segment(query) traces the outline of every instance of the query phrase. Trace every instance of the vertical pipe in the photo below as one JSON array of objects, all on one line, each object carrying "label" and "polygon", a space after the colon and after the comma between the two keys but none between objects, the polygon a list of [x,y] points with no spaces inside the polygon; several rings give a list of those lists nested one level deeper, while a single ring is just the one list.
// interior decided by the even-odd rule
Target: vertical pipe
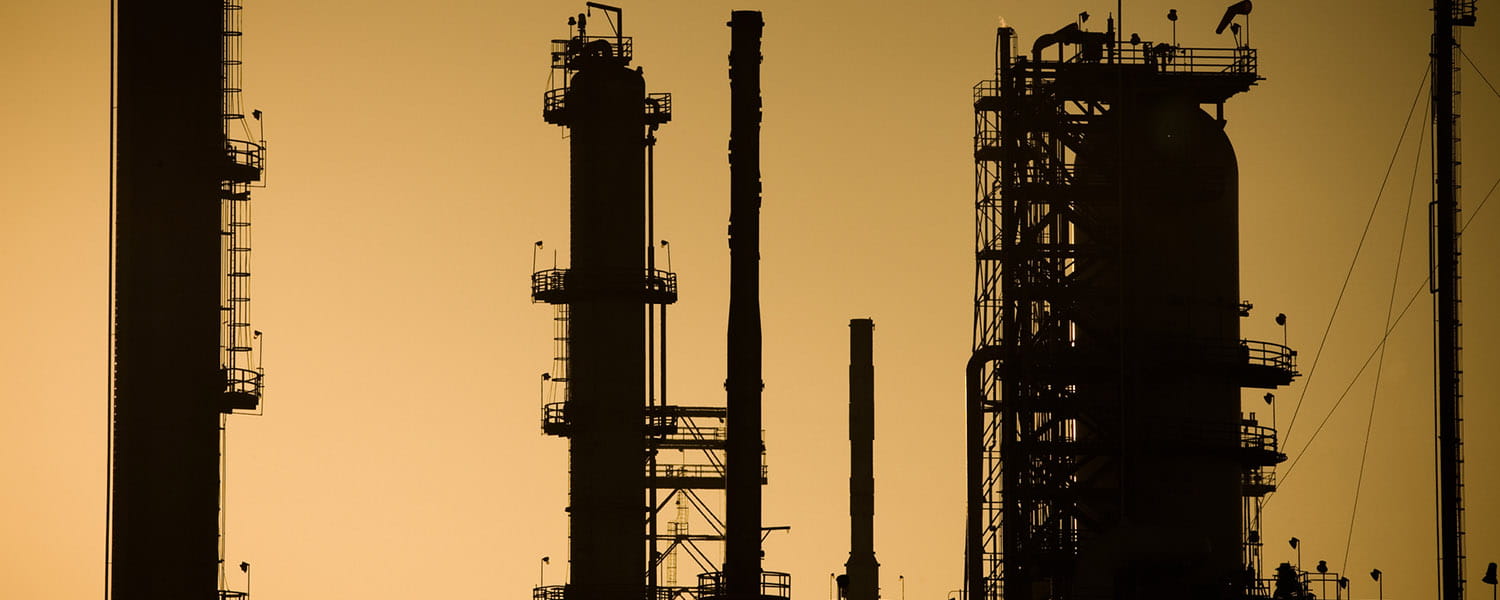
[{"label": "vertical pipe", "polygon": [[1436,291],[1436,327],[1438,430],[1438,510],[1440,522],[1441,600],[1462,600],[1464,596],[1462,526],[1461,419],[1459,409],[1461,395],[1459,331],[1459,233],[1457,227],[1459,210],[1456,175],[1457,114],[1454,109],[1457,47],[1454,32],[1452,0],[1433,0],[1434,30],[1432,41],[1433,81],[1431,96],[1434,131],[1434,158],[1435,184],[1432,232],[1437,271],[1433,280]]},{"label": "vertical pipe", "polygon": [[224,167],[221,73],[224,10],[220,3],[122,0],[118,5],[117,38],[116,251],[113,480],[112,591],[115,599],[214,598],[217,588],[219,471],[219,411],[214,401],[224,387],[219,368],[220,316],[220,222],[219,183]]},{"label": "vertical pipe", "polygon": [[[655,370],[655,317],[657,305],[648,303],[646,307],[647,325],[647,413],[651,427],[648,432],[647,461],[647,472],[655,476],[657,465],[657,453],[661,435],[657,425],[662,422],[656,399]],[[648,280],[656,276],[654,247],[654,148],[656,140],[654,124],[648,129],[645,141],[647,155],[646,166],[646,255]],[[653,483],[648,485],[648,530],[649,550],[647,556],[647,599],[653,600],[657,598],[658,577],[657,572],[658,546],[657,542],[659,509],[657,485]],[[661,305],[663,313],[666,305]],[[664,339],[662,347],[664,352],[665,344]]]},{"label": "vertical pipe", "polygon": [[873,463],[874,415],[873,319],[852,319],[850,323],[849,410],[850,468],[850,499],[851,537],[850,556],[845,566],[848,577],[848,600],[877,600],[879,596],[878,564],[873,547],[874,489]]},{"label": "vertical pipe", "polygon": [[731,211],[728,231],[731,262],[730,295],[727,339],[727,424],[726,541],[724,573],[728,596],[733,600],[758,600],[761,574],[761,396],[763,390],[759,298],[759,211],[760,207],[759,132],[761,117],[760,77],[762,17],[759,11],[733,11],[729,25],[733,31],[730,57],[731,129],[729,145]]}]

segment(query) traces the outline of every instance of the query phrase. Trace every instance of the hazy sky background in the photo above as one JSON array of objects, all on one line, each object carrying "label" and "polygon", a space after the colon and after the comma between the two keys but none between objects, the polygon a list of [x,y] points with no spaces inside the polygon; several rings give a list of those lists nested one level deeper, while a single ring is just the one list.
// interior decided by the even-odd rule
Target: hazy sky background
[{"label": "hazy sky background", "polygon": [[[230,418],[228,563],[252,562],[253,594],[262,599],[454,597],[527,598],[546,554],[548,583],[561,583],[566,563],[566,442],[539,432],[539,374],[551,368],[551,308],[528,302],[533,241],[567,256],[567,141],[540,117],[551,38],[563,37],[583,2],[311,2],[250,0],[245,11],[245,104],[265,111],[270,187],[255,192],[254,326],[265,332],[266,416]],[[627,29],[651,90],[674,93],[674,120],[658,134],[657,237],[671,240],[683,298],[671,311],[671,398],[682,405],[722,403],[727,277],[728,15],[732,8],[764,10],[763,300],[770,483],[765,488],[765,524],[792,526],[766,541],[766,569],[792,571],[797,598],[820,599],[847,556],[847,319],[868,316],[876,321],[876,549],[887,597],[934,600],[962,585],[962,368],[970,347],[973,253],[972,83],[991,74],[997,16],[1017,28],[1023,47],[1087,10],[1100,30],[1114,2],[948,2],[900,4],[768,1],[753,5],[680,1],[624,4]],[[103,594],[107,376],[108,3],[0,3],[0,338],[0,598],[91,598]],[[1251,31],[1266,81],[1225,107],[1241,173],[1242,295],[1257,306],[1242,328],[1249,338],[1280,341],[1272,316],[1283,311],[1307,374],[1427,61],[1431,16],[1425,3],[1263,1],[1256,4]],[[1426,96],[1422,98],[1315,374],[1278,393],[1282,431],[1305,393],[1286,451],[1299,462],[1265,512],[1266,567],[1295,558],[1285,539],[1300,536],[1308,569],[1320,559],[1348,572],[1358,599],[1375,597],[1370,568],[1387,572],[1386,598],[1418,599],[1435,594],[1430,305],[1425,292],[1397,327],[1385,363],[1347,567],[1344,554],[1375,368],[1356,381],[1309,450],[1302,450],[1381,337],[1409,188],[1416,188],[1397,290],[1397,311],[1425,277],[1429,162],[1415,155]],[[1500,487],[1496,478],[1500,337],[1500,205],[1480,212],[1464,241],[1469,593],[1489,595],[1479,575],[1500,553]],[[1464,205],[1471,211],[1500,175],[1500,101],[1470,68],[1464,76]],[[1123,30],[1169,41],[1168,7],[1179,9],[1178,40],[1185,46],[1230,46],[1211,31],[1228,2],[1128,2]],[[1492,82],[1500,83],[1500,14],[1481,1],[1479,27],[1466,32],[1465,49]],[[1259,391],[1249,390],[1244,407],[1266,418]]]}]

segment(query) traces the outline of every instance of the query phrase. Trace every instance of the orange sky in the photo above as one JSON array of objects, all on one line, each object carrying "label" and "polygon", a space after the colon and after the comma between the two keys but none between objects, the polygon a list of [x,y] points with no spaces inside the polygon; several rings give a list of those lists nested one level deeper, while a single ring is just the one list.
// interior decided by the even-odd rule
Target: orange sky
[{"label": "orange sky", "polygon": [[[270,187],[255,193],[254,326],[266,332],[266,416],[230,419],[228,561],[250,561],[257,598],[528,597],[542,555],[551,555],[548,583],[560,583],[566,557],[566,443],[538,431],[538,374],[551,368],[551,310],[529,304],[526,282],[536,239],[566,256],[567,142],[539,114],[548,75],[548,44],[583,3],[258,1],[245,2],[245,103],[266,112]],[[938,599],[961,585],[962,367],[970,346],[972,275],[971,84],[992,72],[995,19],[1002,14],[1026,43],[1089,10],[1100,29],[1114,2],[1038,3],[939,2],[880,10],[867,3],[767,1],[759,5],[671,1],[623,6],[650,89],[674,93],[674,120],[658,134],[657,236],[671,241],[683,299],[672,310],[672,398],[683,405],[721,403],[727,279],[728,14],[738,7],[764,10],[763,299],[770,483],[765,489],[765,524],[792,527],[767,539],[765,568],[793,572],[797,597],[820,599],[847,556],[846,321],[867,315],[877,322],[876,546],[887,599],[900,599],[899,574],[912,598]],[[89,598],[103,593],[106,400],[108,3],[5,3],[0,6],[0,224],[0,489],[0,598]],[[1251,31],[1266,81],[1225,108],[1241,169],[1242,294],[1257,306],[1243,333],[1277,341],[1276,312],[1290,315],[1289,335],[1307,373],[1425,64],[1431,18],[1423,3],[1279,2],[1258,2]],[[1387,572],[1386,598],[1422,598],[1435,594],[1429,301],[1422,297],[1396,331],[1385,365],[1347,569],[1359,598],[1375,597],[1370,568]],[[1397,294],[1402,302],[1425,275],[1426,158],[1415,164],[1416,128],[1409,132],[1315,376],[1278,393],[1281,428],[1307,393],[1287,448],[1295,459],[1379,338],[1414,164],[1418,183]],[[1500,353],[1500,206],[1481,211],[1464,243],[1469,590],[1481,598],[1483,565],[1500,558],[1500,488],[1495,479]],[[1304,539],[1303,563],[1341,565],[1372,388],[1370,371],[1356,383],[1265,513],[1266,564],[1294,558],[1285,538]],[[1464,204],[1471,210],[1500,175],[1500,101],[1470,69],[1464,78]],[[1166,8],[1179,9],[1179,41],[1188,46],[1229,45],[1210,31],[1228,2],[1129,2],[1124,30],[1169,40]],[[1464,48],[1491,80],[1500,84],[1500,37],[1484,3]],[[1245,409],[1266,412],[1250,390]]]}]

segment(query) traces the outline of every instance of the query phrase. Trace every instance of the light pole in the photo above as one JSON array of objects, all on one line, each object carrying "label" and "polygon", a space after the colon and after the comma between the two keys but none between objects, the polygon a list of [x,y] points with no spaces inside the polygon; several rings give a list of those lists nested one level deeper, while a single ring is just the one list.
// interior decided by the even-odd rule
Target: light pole
[{"label": "light pole", "polygon": [[550,556],[544,556],[540,558],[539,565],[539,582],[538,587],[545,587],[545,566],[550,563]]},{"label": "light pole", "polygon": [[1500,583],[1500,578],[1497,578],[1497,563],[1492,562],[1489,563],[1485,574],[1482,581],[1491,585],[1492,587],[1492,600],[1496,598],[1496,589],[1497,583]]},{"label": "light pole", "polygon": [[835,574],[831,572],[829,574],[829,600],[834,600],[834,588]]},{"label": "light pole", "polygon": [[1297,570],[1301,573],[1301,563],[1300,540],[1296,537],[1292,537],[1289,541],[1290,546],[1297,551]]},{"label": "light pole", "polygon": [[1177,44],[1177,23],[1178,17],[1176,9],[1170,9],[1167,18],[1172,24],[1172,32],[1173,40],[1172,44],[1175,48]]},{"label": "light pole", "polygon": [[250,567],[250,563],[242,561],[239,565],[239,567],[246,575],[246,588],[245,592],[247,596],[250,594],[250,577],[248,572]]},{"label": "light pole", "polygon": [[1370,574],[1372,578],[1378,584],[1378,596],[1379,600],[1383,600],[1383,587],[1382,572],[1378,569],[1373,569]]},{"label": "light pole", "polygon": [[1327,582],[1326,575],[1328,568],[1325,560],[1320,560],[1315,568],[1320,574],[1321,597],[1326,598],[1326,584]]},{"label": "light pole", "polygon": [[1271,407],[1273,412],[1272,425],[1273,431],[1278,425],[1276,415],[1275,394],[1267,392],[1264,396],[1265,403]]},{"label": "light pole", "polygon": [[904,575],[898,575],[898,579],[900,583],[901,596],[901,600],[905,600],[905,588]]}]

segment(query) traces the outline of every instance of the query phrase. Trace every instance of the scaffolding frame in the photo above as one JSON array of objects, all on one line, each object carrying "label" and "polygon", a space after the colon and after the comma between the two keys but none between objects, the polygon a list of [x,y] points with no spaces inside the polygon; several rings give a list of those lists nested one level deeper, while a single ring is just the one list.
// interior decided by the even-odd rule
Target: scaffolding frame
[{"label": "scaffolding frame", "polygon": [[[1084,284],[1084,275],[1119,264],[1119,236],[1093,219],[1086,198],[1121,198],[1106,181],[1080,180],[1075,162],[1088,130],[1117,100],[1145,89],[1191,94],[1200,104],[1216,104],[1221,122],[1223,101],[1258,81],[1256,52],[1251,48],[1210,49],[1141,44],[1078,45],[1070,58],[1059,43],[1057,60],[1043,60],[1035,47],[1031,61],[1018,54],[1014,29],[997,29],[995,75],[973,87],[975,186],[975,284],[972,358],[968,365],[969,489],[965,588],[968,600],[999,600],[1009,588],[1016,598],[1072,598],[1068,578],[1077,563],[1081,531],[1099,530],[1098,516],[1079,511],[1082,480],[1118,458],[1122,440],[1108,439],[1082,417],[1080,383],[1128,386],[1119,338],[1085,351],[1076,345],[1080,333],[1098,325],[1078,310],[1080,297],[1123,292]],[[1248,387],[1276,387],[1296,377],[1295,352],[1281,345],[1242,340],[1238,349],[1239,381]],[[1273,432],[1252,423],[1240,424],[1241,451],[1254,453],[1245,475],[1266,481],[1260,463],[1282,461]],[[1259,521],[1258,497],[1242,525],[1248,566],[1259,553],[1247,544]]]}]

